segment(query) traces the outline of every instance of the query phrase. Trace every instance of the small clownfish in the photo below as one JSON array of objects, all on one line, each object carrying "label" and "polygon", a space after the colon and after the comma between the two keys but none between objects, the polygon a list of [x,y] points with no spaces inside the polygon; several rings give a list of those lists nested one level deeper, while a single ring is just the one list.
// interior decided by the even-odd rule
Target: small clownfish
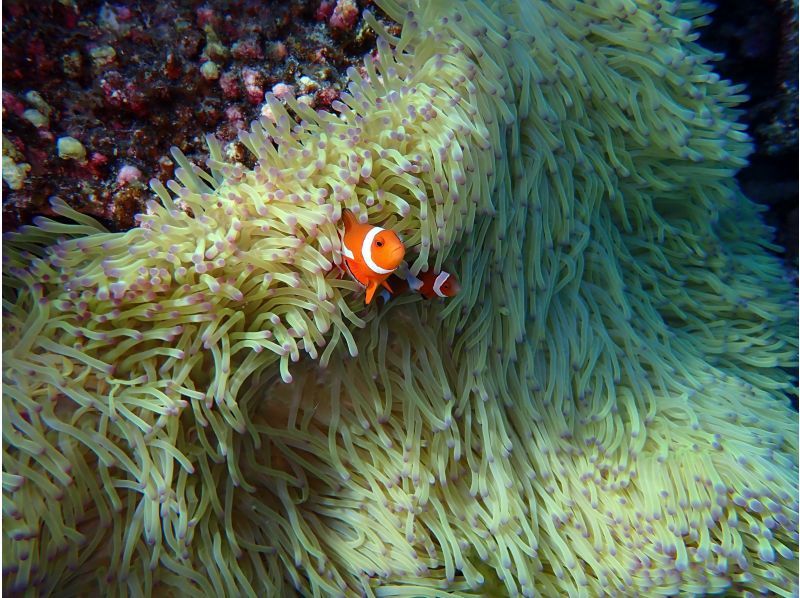
[{"label": "small clownfish", "polygon": [[455,296],[460,290],[460,285],[454,276],[447,272],[443,271],[436,273],[432,270],[420,273],[418,277],[414,277],[411,273],[408,273],[406,281],[411,289],[421,294],[427,299],[431,299],[435,297],[447,298]]},{"label": "small clownfish", "polygon": [[[460,290],[460,285],[454,275],[447,272],[443,271],[437,273],[432,270],[420,273],[417,278],[408,272],[405,281],[396,275],[392,275],[389,280],[393,290],[391,295],[399,295],[411,290],[419,293],[426,299],[431,299],[435,297],[447,298],[455,296]],[[383,301],[388,301],[389,295],[382,292]]]},{"label": "small clownfish", "polygon": [[355,215],[349,209],[343,209],[342,214],[345,229],[342,239],[342,249],[345,267],[354,280],[366,288],[366,304],[370,303],[378,287],[382,286],[391,292],[387,279],[402,262],[405,254],[405,246],[395,232],[375,226],[359,223]]}]

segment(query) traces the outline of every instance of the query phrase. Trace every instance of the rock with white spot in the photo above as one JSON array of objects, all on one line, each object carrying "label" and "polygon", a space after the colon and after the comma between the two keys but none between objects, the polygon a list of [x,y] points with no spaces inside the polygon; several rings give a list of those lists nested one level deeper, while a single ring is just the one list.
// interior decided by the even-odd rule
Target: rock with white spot
[{"label": "rock with white spot", "polygon": [[208,61],[203,63],[200,69],[203,78],[210,81],[218,79],[220,75],[218,65],[212,61]]},{"label": "rock with white spot", "polygon": [[49,119],[39,111],[34,109],[28,109],[23,112],[23,118],[29,122],[37,128],[47,128],[49,125]]},{"label": "rock with white spot", "polygon": [[86,157],[86,150],[80,141],[70,136],[66,136],[64,137],[60,137],[57,141],[57,151],[60,158],[70,160],[84,161]]},{"label": "rock with white spot", "polygon": [[298,80],[298,89],[301,94],[308,94],[315,91],[319,88],[319,84],[313,79],[303,74]]}]

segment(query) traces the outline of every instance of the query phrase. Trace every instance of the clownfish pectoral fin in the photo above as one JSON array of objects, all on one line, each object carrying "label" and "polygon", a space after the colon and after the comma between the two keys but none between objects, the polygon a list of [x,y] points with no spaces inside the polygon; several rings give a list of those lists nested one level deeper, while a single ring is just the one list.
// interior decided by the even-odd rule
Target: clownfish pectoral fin
[{"label": "clownfish pectoral fin", "polygon": [[344,223],[345,233],[346,233],[353,227],[359,223],[355,215],[350,209],[344,208],[342,211],[342,219]]},{"label": "clownfish pectoral fin", "polygon": [[373,297],[375,293],[378,288],[378,284],[373,281],[370,281],[367,287],[366,292],[366,299],[365,303],[370,304]]},{"label": "clownfish pectoral fin", "polygon": [[388,282],[388,279],[386,279],[381,282],[381,284],[384,288],[390,292],[388,293],[393,293],[393,291],[391,287]]},{"label": "clownfish pectoral fin", "polygon": [[423,285],[423,281],[418,278],[409,272],[406,279],[410,288],[415,291],[419,291],[419,290]]}]

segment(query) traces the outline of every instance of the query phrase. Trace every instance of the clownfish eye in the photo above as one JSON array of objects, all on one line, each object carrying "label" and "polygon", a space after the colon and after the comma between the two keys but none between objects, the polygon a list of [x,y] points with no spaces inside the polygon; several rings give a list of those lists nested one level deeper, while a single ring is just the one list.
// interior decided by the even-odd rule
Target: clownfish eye
[{"label": "clownfish eye", "polygon": [[383,242],[379,240],[376,243],[378,247],[382,247],[383,246]]}]

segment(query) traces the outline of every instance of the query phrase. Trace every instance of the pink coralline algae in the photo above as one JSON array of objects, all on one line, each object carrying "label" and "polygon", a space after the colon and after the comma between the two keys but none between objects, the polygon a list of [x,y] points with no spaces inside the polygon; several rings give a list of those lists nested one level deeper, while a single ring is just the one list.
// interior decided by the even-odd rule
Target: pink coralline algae
[{"label": "pink coralline algae", "polygon": [[238,79],[235,73],[231,71],[227,71],[220,76],[219,83],[224,98],[230,100],[238,98],[242,92],[238,82]]},{"label": "pink coralline algae", "polygon": [[276,42],[271,46],[270,53],[270,57],[273,61],[278,62],[285,60],[288,54],[287,46],[282,42]]},{"label": "pink coralline algae", "polygon": [[279,83],[273,86],[272,91],[273,95],[280,100],[285,100],[290,97],[294,95],[294,88],[291,86],[284,83]]},{"label": "pink coralline algae", "polygon": [[324,21],[328,19],[331,15],[334,9],[334,2],[331,0],[323,0],[320,4],[315,13],[315,19],[318,21]]},{"label": "pink coralline algae", "polygon": [[182,74],[182,67],[180,59],[176,56],[174,52],[169,52],[165,64],[165,69],[164,74],[171,80],[177,80]]},{"label": "pink coralline algae", "polygon": [[243,121],[243,115],[241,109],[237,106],[230,106],[225,109],[225,115],[228,120],[233,122],[236,121]]},{"label": "pink coralline algae", "polygon": [[114,7],[116,14],[116,18],[120,21],[124,22],[128,21],[133,17],[133,13],[131,11],[127,6],[118,5]]},{"label": "pink coralline algae", "polygon": [[335,30],[346,31],[352,30],[359,18],[359,10],[355,0],[338,0],[329,21],[330,27]]},{"label": "pink coralline algae", "polygon": [[255,69],[249,68],[244,68],[242,71],[242,77],[248,101],[252,104],[258,104],[262,101],[264,92],[263,90],[264,82],[264,77],[262,73]]},{"label": "pink coralline algae", "polygon": [[225,116],[228,120],[237,130],[245,128],[244,116],[241,109],[237,106],[230,106],[225,109]]},{"label": "pink coralline algae", "polygon": [[2,95],[2,100],[3,110],[11,113],[21,118],[25,110],[24,103],[11,93],[3,90]]},{"label": "pink coralline algae", "polygon": [[93,178],[101,178],[104,174],[105,168],[109,160],[106,156],[99,152],[93,152],[90,157],[86,168]]},{"label": "pink coralline algae", "polygon": [[212,26],[216,25],[219,20],[215,15],[214,10],[210,7],[206,5],[201,7],[197,9],[196,14],[196,18],[198,27],[203,27],[208,24],[211,24]]},{"label": "pink coralline algae", "polygon": [[250,38],[234,43],[231,49],[231,53],[237,60],[254,61],[258,61],[263,60],[264,56],[263,50],[257,39],[253,38]]},{"label": "pink coralline algae", "polygon": [[318,107],[325,108],[329,107],[331,103],[339,98],[340,92],[334,88],[330,87],[327,87],[320,90],[317,94],[317,101]]},{"label": "pink coralline algae", "polygon": [[145,96],[135,83],[125,80],[121,74],[117,71],[109,71],[100,82],[100,86],[106,107],[121,110],[128,111],[139,117],[141,117],[147,114],[147,101]]},{"label": "pink coralline algae", "polygon": [[142,179],[142,172],[137,167],[130,165],[125,165],[120,170],[116,179],[118,186],[123,186]]}]

